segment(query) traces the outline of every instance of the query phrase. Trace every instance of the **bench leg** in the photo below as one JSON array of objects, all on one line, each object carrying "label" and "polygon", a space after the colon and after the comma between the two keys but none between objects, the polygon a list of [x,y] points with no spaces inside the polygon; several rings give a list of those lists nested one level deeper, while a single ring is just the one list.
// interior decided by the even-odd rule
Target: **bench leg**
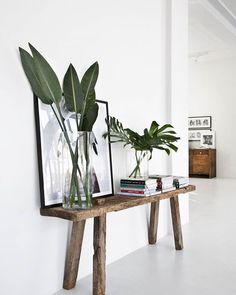
[{"label": "bench leg", "polygon": [[103,215],[98,217],[94,217],[94,239],[93,243],[94,245],[93,266],[93,295],[105,295],[106,281],[106,227],[106,214]]},{"label": "bench leg", "polygon": [[149,244],[156,244],[157,238],[158,221],[159,211],[159,202],[161,201],[157,200],[159,201],[153,202],[151,203],[150,216],[150,223],[148,232],[148,236]]},{"label": "bench leg", "polygon": [[65,265],[64,274],[63,288],[69,290],[75,287],[77,277],[81,251],[83,238],[85,224],[85,220],[77,222],[73,222],[73,223],[70,240],[67,252]]},{"label": "bench leg", "polygon": [[179,205],[178,194],[177,196],[170,198],[171,211],[173,230],[174,234],[175,246],[176,250],[182,250],[183,248],[183,241],[182,234],[181,221],[180,216]]}]

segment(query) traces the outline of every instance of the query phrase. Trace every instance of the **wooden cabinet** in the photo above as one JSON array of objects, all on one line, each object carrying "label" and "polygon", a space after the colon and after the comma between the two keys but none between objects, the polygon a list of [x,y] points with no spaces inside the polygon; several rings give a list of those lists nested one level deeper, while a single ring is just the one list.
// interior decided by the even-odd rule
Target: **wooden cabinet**
[{"label": "wooden cabinet", "polygon": [[211,178],[216,177],[216,150],[214,149],[190,149],[189,152],[189,176],[192,177],[198,177],[198,176]]}]

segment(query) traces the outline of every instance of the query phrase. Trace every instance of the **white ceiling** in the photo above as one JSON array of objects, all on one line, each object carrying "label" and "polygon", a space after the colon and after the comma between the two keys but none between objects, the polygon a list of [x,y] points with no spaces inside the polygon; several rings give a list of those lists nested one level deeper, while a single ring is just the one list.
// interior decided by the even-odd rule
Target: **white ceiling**
[{"label": "white ceiling", "polygon": [[189,56],[196,60],[214,59],[236,55],[236,0],[189,0]]}]

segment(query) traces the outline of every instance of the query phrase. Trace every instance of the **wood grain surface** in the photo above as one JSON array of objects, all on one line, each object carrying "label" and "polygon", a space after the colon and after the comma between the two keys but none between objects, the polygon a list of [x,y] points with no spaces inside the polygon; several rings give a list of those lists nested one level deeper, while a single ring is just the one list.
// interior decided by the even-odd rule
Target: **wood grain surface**
[{"label": "wood grain surface", "polygon": [[105,295],[106,283],[106,214],[103,215],[98,217],[94,217],[94,238],[93,243],[94,247],[93,264],[93,295]]},{"label": "wood grain surface", "polygon": [[149,244],[156,244],[157,238],[158,221],[159,213],[159,206],[160,200],[151,203],[150,216],[150,222],[148,232],[148,236]]},{"label": "wood grain surface", "polygon": [[110,197],[94,200],[94,202],[98,202],[90,209],[84,210],[72,210],[64,209],[61,207],[48,208],[40,209],[40,214],[43,216],[47,216],[56,217],[73,221],[75,222],[103,215],[109,212],[122,210],[137,206],[155,202],[159,200],[168,199],[173,197],[178,194],[182,194],[190,192],[195,190],[195,185],[190,185],[183,188],[168,192],[150,196],[144,197],[139,197],[119,195],[115,195]]},{"label": "wood grain surface", "polygon": [[66,257],[64,273],[63,288],[69,290],[73,288],[75,286],[78,273],[79,264],[81,252],[83,237],[85,224],[85,220],[84,220],[77,222],[73,222],[71,234]]}]

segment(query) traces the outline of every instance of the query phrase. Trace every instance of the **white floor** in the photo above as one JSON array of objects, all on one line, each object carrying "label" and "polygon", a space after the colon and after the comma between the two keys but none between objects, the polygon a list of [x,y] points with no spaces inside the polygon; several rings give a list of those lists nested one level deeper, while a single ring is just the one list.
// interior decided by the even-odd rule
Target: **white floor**
[{"label": "white floor", "polygon": [[[162,239],[154,246],[148,246],[141,249],[108,266],[107,269],[107,295],[168,295],[172,294],[179,295],[236,295],[236,289],[236,180],[230,179],[191,179],[191,183],[197,184],[197,191],[190,196],[190,215],[191,219],[189,224],[183,227],[184,247],[184,251],[175,251],[173,245],[173,237],[169,236]],[[91,275],[81,280],[76,288],[70,291],[63,290],[53,295],[87,295],[92,294],[91,290],[92,280]]]}]

